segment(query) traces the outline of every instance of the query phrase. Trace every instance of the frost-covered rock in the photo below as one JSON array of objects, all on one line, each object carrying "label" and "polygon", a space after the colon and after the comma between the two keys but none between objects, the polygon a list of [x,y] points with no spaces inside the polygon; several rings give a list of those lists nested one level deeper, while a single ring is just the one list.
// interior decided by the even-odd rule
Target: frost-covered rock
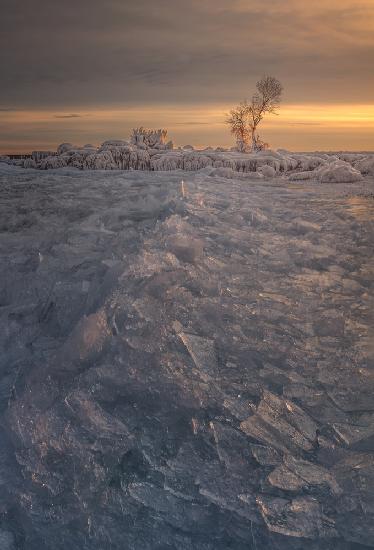
[{"label": "frost-covered rock", "polygon": [[216,168],[209,174],[213,177],[220,177],[228,179],[232,179],[235,177],[235,173],[232,168],[228,167],[218,167],[220,168]]},{"label": "frost-covered rock", "polygon": [[342,153],[338,155],[338,157],[339,159],[349,163],[352,164],[366,157],[365,156],[364,154],[354,153]]},{"label": "frost-covered rock", "polygon": [[343,161],[337,160],[316,170],[317,179],[322,183],[352,183],[363,179],[362,174],[348,163]]},{"label": "frost-covered rock", "polygon": [[264,177],[269,178],[274,178],[276,174],[274,167],[267,165],[262,165],[264,166],[260,166],[257,170],[257,172],[263,175]]},{"label": "frost-covered rock", "polygon": [[354,167],[358,170],[363,174],[366,175],[370,175],[374,176],[374,155],[369,155],[369,156],[362,158],[356,162],[355,161]]}]

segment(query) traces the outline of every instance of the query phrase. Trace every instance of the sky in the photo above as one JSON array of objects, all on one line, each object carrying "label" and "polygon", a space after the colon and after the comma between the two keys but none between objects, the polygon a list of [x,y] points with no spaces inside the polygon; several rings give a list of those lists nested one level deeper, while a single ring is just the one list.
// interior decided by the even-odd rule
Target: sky
[{"label": "sky", "polygon": [[374,150],[374,0],[33,0],[0,0],[0,153],[27,152],[36,149],[54,149],[62,142],[98,144],[107,139],[126,139],[134,126],[165,127],[176,145],[190,144],[199,146],[233,146],[233,139],[225,122],[226,112],[242,100],[251,97],[257,80],[266,74],[277,77],[285,88],[279,116],[269,116],[259,128],[261,137],[273,147],[295,150]]}]

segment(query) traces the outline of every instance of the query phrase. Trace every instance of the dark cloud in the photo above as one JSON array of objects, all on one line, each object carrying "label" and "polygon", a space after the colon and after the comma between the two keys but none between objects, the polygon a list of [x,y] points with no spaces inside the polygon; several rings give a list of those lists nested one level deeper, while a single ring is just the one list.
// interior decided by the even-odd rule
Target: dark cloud
[{"label": "dark cloud", "polygon": [[61,119],[68,119],[77,118],[81,118],[82,115],[71,113],[73,114],[56,115],[55,114],[54,118]]},{"label": "dark cloud", "polygon": [[284,82],[287,100],[291,102],[323,101],[332,102],[372,102],[374,42],[368,23],[374,12],[374,5],[367,0],[333,0],[329,2],[302,0],[269,0],[265,3],[258,0],[157,0],[87,0],[58,2],[49,0],[2,0],[0,27],[0,68],[2,76],[0,102],[31,107],[129,104],[144,103],[192,103],[233,101],[244,96],[259,76],[265,73],[273,73]]}]

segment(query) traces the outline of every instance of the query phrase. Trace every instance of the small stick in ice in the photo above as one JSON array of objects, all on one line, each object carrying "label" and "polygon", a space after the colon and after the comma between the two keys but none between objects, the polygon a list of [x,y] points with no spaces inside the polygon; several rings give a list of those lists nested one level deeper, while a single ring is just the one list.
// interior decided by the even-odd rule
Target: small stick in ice
[{"label": "small stick in ice", "polygon": [[182,179],[181,184],[181,189],[182,197],[185,198],[186,196],[185,188],[184,186],[184,182]]}]

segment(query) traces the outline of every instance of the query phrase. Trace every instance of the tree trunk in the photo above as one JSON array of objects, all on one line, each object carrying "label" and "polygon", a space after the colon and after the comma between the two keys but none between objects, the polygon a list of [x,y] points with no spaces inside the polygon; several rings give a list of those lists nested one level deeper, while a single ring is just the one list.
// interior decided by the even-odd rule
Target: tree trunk
[{"label": "tree trunk", "polygon": [[253,127],[251,131],[251,146],[252,152],[256,152],[257,150],[256,130],[256,127]]}]

